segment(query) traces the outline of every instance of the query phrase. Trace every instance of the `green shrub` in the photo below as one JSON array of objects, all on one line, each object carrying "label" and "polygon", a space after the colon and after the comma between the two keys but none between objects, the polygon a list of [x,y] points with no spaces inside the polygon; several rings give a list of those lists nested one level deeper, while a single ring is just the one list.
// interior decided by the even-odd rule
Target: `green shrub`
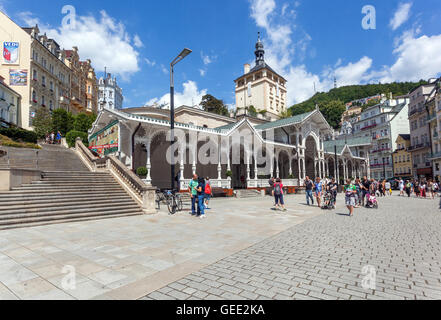
[{"label": "green shrub", "polygon": [[232,171],[228,170],[226,173],[227,178],[228,177],[232,177],[233,174]]},{"label": "green shrub", "polygon": [[147,176],[148,172],[147,168],[143,167],[139,167],[136,171],[136,174],[141,177],[143,177]]},{"label": "green shrub", "polygon": [[66,140],[68,144],[69,147],[73,147],[75,146],[75,142],[77,138],[81,138],[82,141],[85,146],[88,147],[88,135],[87,133],[73,130],[69,132],[68,132],[66,136]]},{"label": "green shrub", "polygon": [[35,132],[22,129],[18,128],[0,128],[0,135],[6,136],[15,141],[31,143],[36,144],[37,142],[38,137],[36,133]]},{"label": "green shrub", "polygon": [[41,147],[36,144],[32,143],[28,143],[18,142],[11,140],[12,139],[6,136],[0,135],[0,145],[6,147],[20,148],[37,149],[41,149]]}]

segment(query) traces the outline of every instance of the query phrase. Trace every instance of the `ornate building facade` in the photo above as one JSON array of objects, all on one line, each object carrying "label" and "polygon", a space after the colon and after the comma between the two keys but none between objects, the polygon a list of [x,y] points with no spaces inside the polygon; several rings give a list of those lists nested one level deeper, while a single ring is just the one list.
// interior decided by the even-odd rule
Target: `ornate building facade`
[{"label": "ornate building facade", "polygon": [[[369,175],[369,159],[365,148],[371,144],[371,140],[330,141],[334,135],[334,131],[318,108],[311,112],[285,119],[277,120],[279,112],[284,110],[286,93],[285,80],[265,64],[263,46],[259,40],[256,46],[256,67],[236,80],[237,108],[240,109],[249,103],[241,100],[241,96],[249,97],[247,88],[251,88],[251,97],[260,96],[259,100],[251,100],[257,111],[267,111],[271,116],[265,119],[242,114],[231,117],[222,116],[186,106],[181,106],[175,110],[175,149],[170,149],[170,111],[153,107],[145,107],[120,110],[105,104],[89,133],[89,144],[91,149],[103,155],[113,153],[132,170],[145,166],[148,172],[144,182],[159,188],[169,188],[171,184],[171,163],[175,163],[175,171],[178,175],[181,189],[186,189],[194,173],[202,177],[210,177],[212,186],[228,189],[251,189],[267,187],[269,177],[281,177],[285,186],[302,186],[305,177],[336,177],[339,181]],[[100,79],[100,90],[105,87],[104,79]]]},{"label": "ornate building facade", "polygon": [[244,74],[235,80],[235,84],[236,104],[237,114],[241,114],[246,113],[247,108],[254,107],[257,112],[272,120],[279,120],[279,115],[287,110],[286,99],[287,90],[286,87],[286,80],[269,66],[265,61],[264,56],[265,55],[264,46],[259,36],[258,42],[256,44],[256,49],[255,54],[256,58],[255,65],[252,69],[249,64],[245,64],[244,69]]}]

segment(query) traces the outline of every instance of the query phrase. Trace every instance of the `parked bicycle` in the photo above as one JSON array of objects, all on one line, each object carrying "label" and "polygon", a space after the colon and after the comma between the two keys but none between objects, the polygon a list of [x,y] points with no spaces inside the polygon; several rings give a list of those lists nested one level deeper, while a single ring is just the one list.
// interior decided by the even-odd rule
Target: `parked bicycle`
[{"label": "parked bicycle", "polygon": [[170,214],[174,214],[178,211],[182,211],[183,209],[183,203],[181,195],[175,190],[157,190],[156,193],[156,203],[159,211],[160,209],[161,203],[166,204],[169,212]]}]

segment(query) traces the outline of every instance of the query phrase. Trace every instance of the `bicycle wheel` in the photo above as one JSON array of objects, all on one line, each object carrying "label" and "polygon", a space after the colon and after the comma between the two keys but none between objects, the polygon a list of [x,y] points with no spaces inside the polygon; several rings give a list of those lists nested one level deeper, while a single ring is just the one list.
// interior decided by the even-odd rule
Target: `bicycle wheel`
[{"label": "bicycle wheel", "polygon": [[176,213],[177,206],[175,197],[171,196],[167,201],[167,205],[169,213],[173,215],[174,214]]},{"label": "bicycle wheel", "polygon": [[177,198],[177,207],[178,211],[183,211],[183,202],[181,197],[179,195]]},{"label": "bicycle wheel", "polygon": [[158,194],[156,194],[156,196],[155,201],[157,205],[157,209],[160,210],[160,204],[162,200],[161,196]]}]

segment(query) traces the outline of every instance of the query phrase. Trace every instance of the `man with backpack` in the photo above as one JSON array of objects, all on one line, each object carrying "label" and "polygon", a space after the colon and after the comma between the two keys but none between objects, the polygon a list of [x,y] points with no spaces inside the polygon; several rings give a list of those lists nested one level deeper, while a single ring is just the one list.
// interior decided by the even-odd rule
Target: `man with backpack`
[{"label": "man with backpack", "polygon": [[205,209],[209,209],[209,202],[212,196],[212,190],[210,180],[207,176],[206,180],[205,189]]},{"label": "man with backpack", "polygon": [[276,210],[281,208],[283,211],[287,211],[284,205],[283,185],[281,180],[279,177],[274,184],[274,190],[275,204],[275,208]]}]

